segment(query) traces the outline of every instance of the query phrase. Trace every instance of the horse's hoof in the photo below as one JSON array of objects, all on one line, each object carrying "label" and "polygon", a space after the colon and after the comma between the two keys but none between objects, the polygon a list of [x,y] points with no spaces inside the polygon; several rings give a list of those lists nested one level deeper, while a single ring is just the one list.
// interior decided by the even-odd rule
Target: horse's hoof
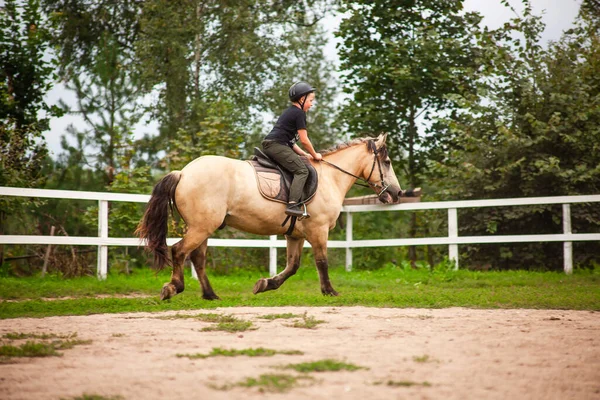
[{"label": "horse's hoof", "polygon": [[268,283],[267,279],[263,278],[262,278],[258,280],[254,286],[253,290],[253,294],[257,294],[263,292],[267,289],[268,285]]},{"label": "horse's hoof", "polygon": [[174,296],[176,292],[175,288],[170,283],[166,283],[163,287],[161,291],[160,298],[162,300],[167,300]]},{"label": "horse's hoof", "polygon": [[210,294],[203,294],[203,299],[208,300],[220,300],[220,297],[214,293]]}]

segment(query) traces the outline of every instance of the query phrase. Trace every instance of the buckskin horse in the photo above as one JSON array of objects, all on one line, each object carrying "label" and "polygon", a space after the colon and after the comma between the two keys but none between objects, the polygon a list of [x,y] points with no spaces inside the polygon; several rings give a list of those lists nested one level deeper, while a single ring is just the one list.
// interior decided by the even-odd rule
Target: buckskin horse
[{"label": "buckskin horse", "polygon": [[328,272],[327,246],[328,232],[335,227],[346,193],[357,180],[363,181],[377,193],[380,201],[384,203],[395,202],[401,194],[401,189],[391,164],[385,142],[388,134],[383,134],[378,137],[356,139],[323,152],[323,162],[311,161],[318,173],[318,188],[309,205],[311,217],[297,221],[291,234],[283,223],[285,205],[265,199],[258,190],[254,169],[248,162],[217,156],[203,156],[191,162],[180,171],[173,171],[161,179],[154,188],[151,197],[136,233],[145,243],[147,250],[154,253],[154,265],[159,271],[169,264],[168,249],[166,241],[169,206],[178,210],[188,229],[182,240],[173,245],[171,251],[172,276],[170,282],[165,283],[161,291],[161,299],[168,299],[184,290],[183,264],[188,254],[196,270],[205,300],[220,299],[212,289],[205,270],[208,237],[220,227],[227,225],[246,232],[263,235],[286,235],[287,245],[287,262],[284,271],[270,278],[262,278],[257,281],[253,290],[254,294],[278,288],[298,270],[303,246],[305,239],[311,244],[319,275],[322,294],[335,296],[339,293],[332,287]]}]

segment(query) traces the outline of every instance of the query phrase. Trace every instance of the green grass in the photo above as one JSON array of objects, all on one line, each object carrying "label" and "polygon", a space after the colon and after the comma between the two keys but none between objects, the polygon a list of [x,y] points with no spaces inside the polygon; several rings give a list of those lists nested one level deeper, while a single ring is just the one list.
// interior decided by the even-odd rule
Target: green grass
[{"label": "green grass", "polygon": [[203,328],[202,331],[206,332],[213,331],[222,331],[231,333],[247,331],[248,330],[256,330],[252,322],[247,321],[238,320],[234,322],[219,322],[217,325]]},{"label": "green grass", "polygon": [[305,312],[301,320],[296,321],[292,324],[287,325],[287,326],[296,328],[313,329],[317,326],[322,323],[323,323],[327,322],[323,320],[317,320],[315,317],[309,316],[308,317],[306,312]]},{"label": "green grass", "polygon": [[[408,387],[417,386],[430,387],[431,385],[430,383],[426,381],[421,383],[410,381],[397,381],[389,380],[384,384],[391,387]],[[381,385],[383,383],[381,382],[376,382],[373,384],[377,385]]]},{"label": "green grass", "polygon": [[[232,275],[211,277],[212,286],[222,300],[216,301],[202,300],[198,282],[189,278],[189,269],[186,273],[186,291],[168,301],[160,301],[158,296],[163,283],[170,279],[167,271],[155,276],[151,270],[138,270],[132,276],[110,275],[106,281],[99,281],[93,277],[66,279],[54,277],[38,278],[0,278],[0,300],[20,300],[12,302],[0,301],[0,319],[22,317],[41,317],[67,315],[85,315],[102,313],[149,312],[220,308],[238,306],[275,307],[280,306],[337,307],[346,306],[442,308],[446,307],[562,309],[585,310],[600,310],[600,270],[584,271],[578,270],[572,275],[556,272],[536,272],[520,271],[488,272],[411,269],[388,267],[379,270],[346,272],[343,268],[332,268],[330,272],[331,281],[341,295],[337,297],[321,296],[317,272],[312,268],[302,268],[278,290],[252,295],[252,287],[261,274],[254,272],[238,272]],[[96,298],[95,295],[126,295],[139,294],[152,297],[123,298],[119,297]],[[48,297],[57,298],[66,296],[75,297],[71,299],[44,301]]]},{"label": "green grass", "polygon": [[124,397],[120,396],[113,396],[107,397],[99,395],[91,394],[83,394],[82,396],[78,396],[70,399],[61,398],[61,400],[124,400]]},{"label": "green grass", "polygon": [[338,371],[345,370],[349,371],[353,371],[361,369],[369,369],[365,367],[362,367],[331,359],[326,359],[318,361],[294,364],[287,364],[284,368],[288,369],[292,369],[302,373],[317,372]]},{"label": "green grass", "polygon": [[302,315],[290,313],[284,313],[280,314],[269,314],[258,317],[258,318],[263,319],[270,320],[281,319],[285,319],[300,318],[303,316]]},{"label": "green grass", "polygon": [[66,335],[48,334],[22,333],[15,332],[11,333],[8,333],[1,336],[6,339],[12,340],[35,339],[71,339],[77,337],[77,333],[69,334]]},{"label": "green grass", "polygon": [[421,356],[414,356],[413,359],[416,362],[421,363],[425,363],[435,361],[428,355],[425,355]]},{"label": "green grass", "polygon": [[197,319],[206,322],[215,323],[218,325],[203,328],[202,331],[220,331],[231,332],[231,333],[257,329],[252,322],[241,320],[231,315],[222,315],[214,313],[203,313],[201,314],[191,315],[181,314],[177,314],[170,316],[166,316],[154,317],[157,319],[169,320],[178,319]]},{"label": "green grass", "polygon": [[211,357],[225,356],[226,357],[246,356],[251,357],[269,357],[277,354],[290,355],[303,355],[304,353],[296,350],[282,351],[258,347],[260,348],[252,348],[239,350],[233,349],[213,348],[211,352],[207,354],[198,353],[194,354],[177,354],[177,357],[186,357],[190,359],[203,359]]},{"label": "green grass", "polygon": [[25,343],[18,346],[8,345],[4,345],[0,346],[0,357],[8,358],[19,357],[42,357],[61,356],[63,355],[56,350],[63,350],[70,349],[77,345],[86,344],[92,344],[91,340],[83,341],[85,340],[65,340],[67,341],[58,340],[49,343],[45,342],[38,342],[28,341]]},{"label": "green grass", "polygon": [[204,322],[219,323],[231,323],[240,321],[236,317],[229,315],[222,315],[214,313],[205,313],[201,314],[192,315],[180,314],[176,314],[172,316],[166,316],[154,317],[157,319],[169,320],[176,319],[196,319],[200,320]]},{"label": "green grass", "polygon": [[235,387],[257,388],[261,392],[282,393],[287,392],[293,388],[299,386],[300,380],[313,380],[313,378],[306,376],[296,376],[285,374],[264,374],[256,378],[247,378],[246,380],[236,383],[219,386],[211,385],[211,387],[220,390],[229,390]]}]

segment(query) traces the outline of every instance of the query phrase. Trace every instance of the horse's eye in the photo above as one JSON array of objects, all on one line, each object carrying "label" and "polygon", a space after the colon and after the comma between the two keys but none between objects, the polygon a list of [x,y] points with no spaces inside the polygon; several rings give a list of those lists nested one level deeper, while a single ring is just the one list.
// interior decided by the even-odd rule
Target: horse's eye
[{"label": "horse's eye", "polygon": [[386,166],[390,166],[391,165],[391,161],[388,159],[384,161],[384,163]]}]

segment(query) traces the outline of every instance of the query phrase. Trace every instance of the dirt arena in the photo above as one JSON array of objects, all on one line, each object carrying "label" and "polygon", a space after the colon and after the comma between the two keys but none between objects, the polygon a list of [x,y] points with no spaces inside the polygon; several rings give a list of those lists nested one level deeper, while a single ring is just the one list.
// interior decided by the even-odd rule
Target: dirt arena
[{"label": "dirt arena", "polygon": [[[600,399],[600,313],[587,311],[540,310],[477,310],[460,308],[438,309],[388,309],[357,307],[331,308],[279,307],[275,308],[228,308],[151,314],[143,313],[0,320],[0,336],[10,332],[68,334],[77,333],[77,338],[93,342],[63,351],[63,357],[16,359],[11,363],[0,364],[0,399],[69,399],[86,394],[131,399],[474,399]],[[225,390],[217,388],[266,374],[300,375],[295,371],[276,368],[288,364],[321,360],[334,359],[366,368],[355,371],[311,372],[312,380],[300,379],[300,385],[284,393],[262,392],[256,387],[235,387]],[[157,319],[178,314],[215,313],[234,316],[253,323],[257,329],[238,333],[206,332],[202,328],[215,325],[195,319]],[[270,357],[217,357],[202,359],[177,358],[176,353],[208,353],[215,347],[231,349],[266,348],[278,350],[301,350],[305,355],[277,355]],[[286,313],[305,314],[326,322],[311,330],[292,327],[289,319],[264,320],[259,316]]]}]

